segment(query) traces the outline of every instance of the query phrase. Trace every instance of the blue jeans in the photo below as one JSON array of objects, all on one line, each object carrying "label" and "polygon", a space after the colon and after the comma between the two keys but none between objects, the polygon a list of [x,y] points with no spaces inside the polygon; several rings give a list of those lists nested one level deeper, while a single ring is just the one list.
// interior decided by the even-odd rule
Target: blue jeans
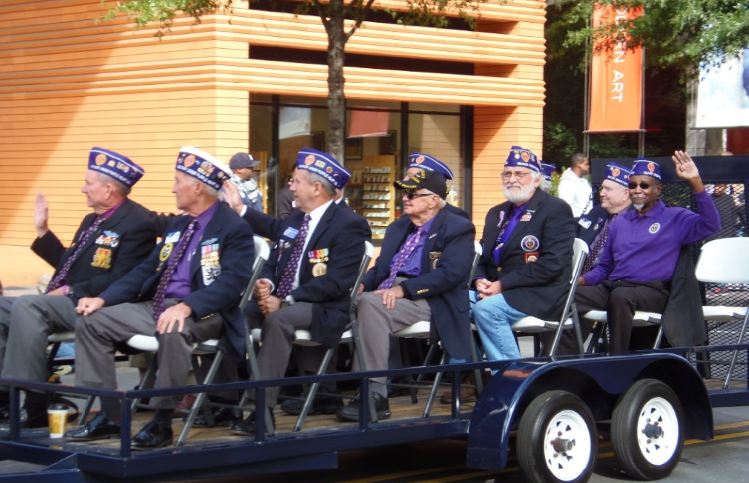
[{"label": "blue jeans", "polygon": [[509,305],[502,294],[494,295],[477,301],[476,293],[472,291],[471,296],[473,319],[476,325],[488,360],[492,361],[497,360],[515,359],[520,358],[520,352],[512,331],[511,326],[514,322],[528,315],[515,309]]}]

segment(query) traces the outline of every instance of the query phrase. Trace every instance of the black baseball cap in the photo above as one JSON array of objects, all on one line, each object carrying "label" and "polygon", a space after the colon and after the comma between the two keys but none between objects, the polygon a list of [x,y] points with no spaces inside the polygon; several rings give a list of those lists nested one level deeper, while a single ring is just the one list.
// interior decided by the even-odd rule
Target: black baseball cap
[{"label": "black baseball cap", "polygon": [[425,170],[418,173],[413,177],[402,180],[395,181],[394,186],[401,189],[410,190],[425,189],[439,196],[440,198],[445,199],[447,195],[447,187],[445,177],[436,171],[427,171]]}]

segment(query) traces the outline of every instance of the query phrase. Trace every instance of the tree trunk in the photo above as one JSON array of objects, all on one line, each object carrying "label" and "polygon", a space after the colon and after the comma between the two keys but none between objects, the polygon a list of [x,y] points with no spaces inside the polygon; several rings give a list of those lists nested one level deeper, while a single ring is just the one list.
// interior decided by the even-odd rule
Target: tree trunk
[{"label": "tree trunk", "polygon": [[345,56],[344,52],[346,40],[344,29],[343,0],[331,0],[329,6],[330,18],[326,26],[328,37],[328,50],[327,54],[328,68],[328,94],[329,128],[327,139],[327,150],[338,160],[343,164],[344,161],[345,123],[346,110],[344,88],[344,75],[343,71]]}]

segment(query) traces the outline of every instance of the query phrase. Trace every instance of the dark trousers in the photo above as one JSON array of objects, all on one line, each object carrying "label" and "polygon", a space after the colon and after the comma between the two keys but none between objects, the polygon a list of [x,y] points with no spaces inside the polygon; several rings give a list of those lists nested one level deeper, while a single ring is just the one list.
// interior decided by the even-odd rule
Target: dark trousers
[{"label": "dark trousers", "polygon": [[[608,350],[609,354],[623,354],[630,350],[652,348],[658,328],[637,328],[633,333],[632,326],[635,310],[663,313],[670,292],[666,284],[659,282],[638,283],[622,281],[606,281],[601,284],[593,286],[582,286],[577,288],[575,300],[580,320],[583,340],[591,333],[593,323],[583,318],[584,314],[591,310],[606,310],[610,338]],[[578,351],[573,331],[565,331],[560,347],[560,354],[573,354]]]}]

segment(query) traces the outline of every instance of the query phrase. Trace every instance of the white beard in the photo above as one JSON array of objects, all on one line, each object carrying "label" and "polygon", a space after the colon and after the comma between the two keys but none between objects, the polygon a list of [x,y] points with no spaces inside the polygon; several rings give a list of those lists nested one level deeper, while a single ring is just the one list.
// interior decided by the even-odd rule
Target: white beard
[{"label": "white beard", "polygon": [[641,211],[644,206],[644,204],[634,204],[632,205],[638,212]]},{"label": "white beard", "polygon": [[531,184],[520,188],[520,190],[513,190],[511,191],[504,186],[502,187],[503,193],[507,200],[514,204],[521,204],[527,202],[532,197],[535,192],[536,188],[534,185]]}]

